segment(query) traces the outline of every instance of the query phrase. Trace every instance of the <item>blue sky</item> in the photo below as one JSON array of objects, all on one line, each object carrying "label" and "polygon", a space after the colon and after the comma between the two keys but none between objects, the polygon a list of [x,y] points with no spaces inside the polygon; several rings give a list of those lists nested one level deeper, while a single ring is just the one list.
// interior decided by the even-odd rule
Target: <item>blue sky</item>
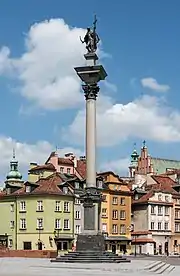
[{"label": "blue sky", "polygon": [[[102,85],[101,93],[103,98],[99,100],[99,104],[102,109],[98,116],[99,125],[98,130],[98,161],[99,167],[106,168],[110,167],[115,170],[125,172],[129,156],[133,148],[133,143],[136,142],[139,150],[143,140],[147,140],[149,151],[153,156],[179,159],[180,124],[179,95],[180,80],[179,76],[180,44],[179,33],[180,19],[179,14],[180,2],[176,0],[145,1],[141,0],[103,1],[95,1],[85,2],[80,0],[72,1],[52,1],[42,0],[20,1],[1,0],[0,19],[0,48],[7,46],[11,53],[3,62],[0,54],[0,82],[1,98],[0,105],[1,113],[0,122],[1,128],[0,133],[2,140],[0,145],[2,164],[1,175],[5,174],[13,146],[17,147],[17,156],[24,171],[28,161],[36,161],[41,162],[56,145],[60,148],[75,148],[78,153],[84,149],[83,136],[84,131],[83,116],[78,115],[83,112],[85,102],[79,98],[80,83],[69,81],[67,90],[64,83],[57,86],[60,92],[64,89],[68,96],[64,101],[68,102],[74,90],[76,101],[69,106],[64,102],[50,108],[47,103],[42,104],[43,95],[37,97],[31,95],[33,77],[28,75],[28,87],[24,85],[27,75],[24,77],[23,70],[29,71],[29,65],[22,63],[22,55],[28,52],[25,39],[32,43],[34,47],[43,47],[44,54],[42,60],[38,60],[34,68],[48,66],[49,59],[56,61],[56,56],[48,55],[50,47],[57,42],[59,50],[67,42],[67,66],[65,55],[63,59],[56,53],[60,64],[55,75],[61,74],[62,78],[71,75],[70,71],[74,65],[78,66],[82,62],[80,56],[85,51],[79,43],[73,44],[66,38],[48,30],[50,34],[40,43],[42,31],[32,33],[28,38],[30,27],[36,23],[40,24],[45,20],[62,18],[68,26],[84,29],[91,24],[95,12],[98,18],[98,32],[102,41],[101,51],[107,54],[102,60],[108,74],[107,85]],[[40,75],[44,82],[52,72],[50,67]],[[76,49],[80,48],[77,52],[77,58],[69,57],[68,50]],[[47,147],[40,145],[41,141],[47,141]],[[44,34],[48,27],[49,22],[43,28]],[[77,36],[84,31],[77,29]],[[59,27],[53,23],[51,29]],[[51,90],[44,91],[43,93],[51,93]],[[107,142],[116,139],[112,144]],[[65,65],[66,73],[62,72]],[[109,123],[110,127],[102,121]],[[63,97],[60,93],[58,97]]]}]

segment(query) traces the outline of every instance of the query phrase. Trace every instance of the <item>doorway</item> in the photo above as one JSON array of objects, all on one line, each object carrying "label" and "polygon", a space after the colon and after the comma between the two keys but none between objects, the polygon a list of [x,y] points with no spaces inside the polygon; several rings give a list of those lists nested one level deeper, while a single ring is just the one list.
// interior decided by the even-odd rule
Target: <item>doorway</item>
[{"label": "doorway", "polygon": [[164,251],[167,256],[169,255],[169,252],[168,247],[169,249],[168,241],[164,243]]},{"label": "doorway", "polygon": [[123,254],[126,254],[127,250],[126,249],[126,245],[125,244],[121,244],[120,247],[120,252],[123,252]]},{"label": "doorway", "polygon": [[42,250],[43,244],[42,246],[42,242],[38,242],[38,250]]},{"label": "doorway", "polygon": [[114,244],[112,244],[112,253],[116,254],[116,245]]}]

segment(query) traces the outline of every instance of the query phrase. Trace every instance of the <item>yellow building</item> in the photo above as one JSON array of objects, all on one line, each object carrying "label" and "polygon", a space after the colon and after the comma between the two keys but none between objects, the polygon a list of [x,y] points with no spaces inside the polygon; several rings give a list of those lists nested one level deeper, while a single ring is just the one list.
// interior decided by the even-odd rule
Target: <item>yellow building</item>
[{"label": "yellow building", "polygon": [[119,178],[120,177],[112,172],[106,172],[98,174],[103,177],[104,185],[103,190],[103,199],[101,213],[101,224],[102,230],[106,236],[107,243],[105,248],[114,252],[127,253],[131,253],[131,248],[130,244],[131,240],[131,193],[126,182]]},{"label": "yellow building", "polygon": [[0,244],[13,249],[26,250],[56,250],[56,249],[64,251],[71,249],[74,238],[74,196],[66,182],[61,177],[57,172],[48,177],[39,179],[36,183],[34,183],[27,181],[20,187],[8,185],[0,195],[0,213],[1,221],[3,221],[0,226]]}]

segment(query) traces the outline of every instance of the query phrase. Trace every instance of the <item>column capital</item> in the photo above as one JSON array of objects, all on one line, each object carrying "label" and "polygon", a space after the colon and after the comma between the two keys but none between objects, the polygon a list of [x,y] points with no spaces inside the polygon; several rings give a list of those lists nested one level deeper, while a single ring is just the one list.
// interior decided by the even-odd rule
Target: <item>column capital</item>
[{"label": "column capital", "polygon": [[98,93],[100,89],[98,85],[96,83],[94,84],[88,84],[82,85],[82,87],[84,91],[85,99],[87,100],[91,99],[96,100]]}]

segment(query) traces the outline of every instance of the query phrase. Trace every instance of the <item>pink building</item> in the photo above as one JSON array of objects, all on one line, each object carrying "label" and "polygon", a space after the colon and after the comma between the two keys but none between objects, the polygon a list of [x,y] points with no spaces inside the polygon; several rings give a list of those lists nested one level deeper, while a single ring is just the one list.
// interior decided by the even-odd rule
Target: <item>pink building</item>
[{"label": "pink building", "polygon": [[40,165],[33,163],[34,166],[28,171],[31,172],[47,170],[56,171],[60,173],[62,173],[76,175],[78,178],[83,179],[86,177],[86,160],[84,156],[81,156],[78,160],[77,157],[72,153],[68,153],[63,157],[59,157],[57,152],[52,152],[47,160],[44,165]]}]

